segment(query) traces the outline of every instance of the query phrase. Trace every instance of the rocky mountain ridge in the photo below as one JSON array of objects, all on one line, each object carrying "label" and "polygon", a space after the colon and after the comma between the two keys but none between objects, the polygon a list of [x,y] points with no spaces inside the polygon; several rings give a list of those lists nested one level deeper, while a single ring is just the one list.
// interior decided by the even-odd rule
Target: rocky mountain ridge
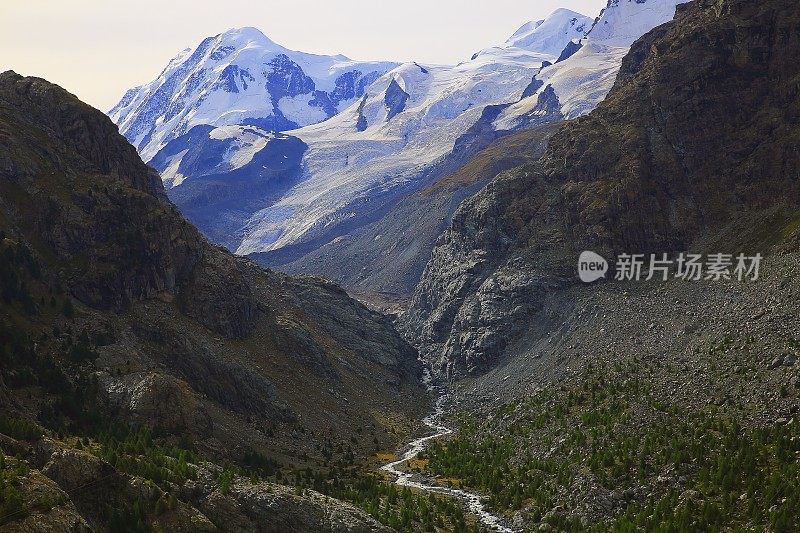
[{"label": "rocky mountain ridge", "polygon": [[[31,524],[107,530],[119,521],[177,530],[222,529],[235,522],[241,530],[260,530],[273,524],[304,530],[380,530],[376,522],[345,504],[273,485],[284,478],[299,485],[301,469],[351,468],[366,461],[381,448],[392,449],[428,404],[415,351],[399,337],[386,318],[367,310],[332,283],[313,278],[295,279],[269,271],[209,244],[169,203],[158,175],[145,165],[108,118],[48,81],[7,72],[0,74],[0,249],[2,280],[0,307],[0,417],[2,484],[14,497],[3,505],[3,519],[25,530]],[[110,505],[73,488],[96,484]],[[249,472],[250,486],[240,494],[238,472]],[[210,485],[189,489],[211,467]],[[44,492],[20,490],[34,481]]]},{"label": "rocky mountain ridge", "polygon": [[620,528],[700,530],[797,528],[796,491],[800,401],[800,347],[794,327],[798,313],[798,233],[788,240],[794,252],[771,255],[763,261],[759,282],[660,280],[579,285],[546,295],[540,311],[528,319],[525,332],[515,338],[487,373],[454,383],[449,425],[457,431],[455,438],[435,444],[421,460],[429,475],[459,480],[461,488],[486,494],[492,511],[520,530],[612,530]]},{"label": "rocky mountain ridge", "polygon": [[[491,512],[523,531],[698,531],[751,530],[790,531],[798,529],[800,430],[800,342],[797,337],[800,243],[798,63],[800,13],[791,1],[699,0],[680,8],[675,21],[653,30],[634,44],[607,99],[587,116],[565,123],[552,135],[544,155],[536,161],[504,173],[460,206],[449,229],[438,243],[408,312],[399,319],[443,381],[450,379],[450,437],[432,443],[413,467],[422,477],[485,496]],[[736,254],[763,255],[757,279],[721,276],[691,281],[672,275],[647,281],[648,258],[640,280],[613,279],[618,254],[681,253],[718,254]],[[591,249],[612,262],[606,280],[587,285],[577,278],[578,256]]]},{"label": "rocky mountain ridge", "polygon": [[[692,249],[754,252],[751,247],[770,248],[791,234],[796,225],[798,203],[797,160],[792,147],[797,140],[794,57],[798,43],[790,28],[796,14],[786,2],[761,3],[700,1],[682,6],[675,22],[658,27],[637,41],[625,59],[613,91],[595,111],[566,125],[550,138],[548,149],[538,162],[504,174],[461,206],[433,254],[403,324],[409,338],[416,339],[424,355],[446,376],[457,377],[492,368],[512,339],[540,309],[544,297],[574,284],[578,253],[588,248],[612,258],[619,253],[661,253]],[[764,131],[770,131],[770,143],[765,142]]]}]

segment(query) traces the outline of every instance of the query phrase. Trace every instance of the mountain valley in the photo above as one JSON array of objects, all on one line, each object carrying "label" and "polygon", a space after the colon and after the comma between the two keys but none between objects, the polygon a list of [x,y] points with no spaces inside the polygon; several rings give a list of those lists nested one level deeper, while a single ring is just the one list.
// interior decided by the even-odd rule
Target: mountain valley
[{"label": "mountain valley", "polygon": [[[501,45],[485,48],[457,65],[361,60],[291,51],[254,28],[230,29],[180,53],[152,83],[131,89],[106,116],[55,84],[9,71],[0,73],[0,525],[2,531],[276,531],[281,532],[800,531],[800,112],[800,11],[794,0],[611,0],[595,19],[564,8],[524,25]],[[579,276],[588,250],[604,268],[592,283]],[[702,260],[693,278],[686,256]]]}]

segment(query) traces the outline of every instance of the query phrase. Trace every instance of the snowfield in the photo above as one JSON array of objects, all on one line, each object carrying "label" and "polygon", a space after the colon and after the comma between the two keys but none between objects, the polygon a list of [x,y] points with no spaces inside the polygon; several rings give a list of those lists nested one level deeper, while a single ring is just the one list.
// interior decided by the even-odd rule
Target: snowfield
[{"label": "snowfield", "polygon": [[390,62],[368,62],[354,61],[342,55],[326,56],[293,51],[276,44],[255,28],[239,28],[203,40],[195,49],[186,49],[173,59],[156,79],[146,85],[129,90],[123,98],[108,114],[145,160],[149,160],[169,141],[187,132],[194,126],[203,124],[215,126],[248,123],[264,125],[277,130],[290,129],[326,119],[355,101],[371,81],[398,64]]}]

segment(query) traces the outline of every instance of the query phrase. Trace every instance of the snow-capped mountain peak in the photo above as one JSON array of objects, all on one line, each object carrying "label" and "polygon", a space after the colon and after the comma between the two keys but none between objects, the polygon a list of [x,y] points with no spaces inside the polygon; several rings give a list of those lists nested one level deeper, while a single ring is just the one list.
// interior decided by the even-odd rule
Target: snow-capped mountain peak
[{"label": "snow-capped mountain peak", "polygon": [[560,111],[564,118],[575,118],[592,110],[604,99],[613,85],[623,58],[634,41],[652,29],[675,18],[676,6],[691,0],[609,0],[608,5],[589,28],[585,37],[571,44],[569,54],[564,54],[556,64],[545,68],[537,77],[538,90],[502,112],[495,121],[495,127],[500,130],[512,130],[524,125],[543,97],[556,100]]},{"label": "snow-capped mountain peak", "polygon": [[233,28],[226,31],[219,35],[219,39],[221,44],[238,46],[250,43],[263,46],[273,46],[277,48],[284,49],[282,47],[270,39],[260,30],[254,27],[243,27],[239,28]]},{"label": "snow-capped mountain peak", "polygon": [[135,145],[144,159],[149,160],[168,142],[186,133],[193,127],[202,124],[216,126],[235,124],[249,124],[272,130],[283,131],[319,122],[333,116],[357,100],[374,80],[397,65],[397,63],[354,61],[342,55],[327,56],[293,51],[274,42],[256,28],[244,27],[229,30],[203,40],[198,46],[183,51],[173,58],[157,78],[148,84],[129,90],[109,114],[129,141]]},{"label": "snow-capped mountain peak", "polygon": [[551,54],[557,57],[569,41],[576,38],[582,38],[590,29],[593,21],[591,18],[567,9],[559,9],[543,20],[528,23],[519,28],[505,43],[505,47],[511,47]]},{"label": "snow-capped mountain peak", "polygon": [[[171,198],[212,238],[240,254],[262,253],[289,260],[369,224],[404,195],[412,193],[474,148],[508,131],[585,114],[604,98],[632,41],[653,27],[672,18],[679,0],[612,0],[597,20],[562,8],[541,21],[526,23],[502,45],[483,50],[470,60],[454,65],[358,63],[341,56],[317,56],[283,49],[252,28],[233,30],[209,39],[174,60],[156,81],[127,95],[112,114],[125,134],[163,175]],[[266,130],[293,130],[289,136],[272,138]],[[260,129],[231,128],[236,124]]]},{"label": "snow-capped mountain peak", "polygon": [[[303,127],[292,130],[290,139],[267,140],[264,135],[243,130],[229,131],[229,121],[204,118],[206,126],[196,126],[195,115],[189,115],[188,126],[195,126],[177,134],[151,162],[162,174],[170,189],[170,196],[203,227],[207,234],[225,236],[215,239],[241,254],[272,251],[335,236],[346,227],[357,227],[399,195],[421,186],[430,167],[449,157],[459,141],[485,119],[485,110],[520,100],[543,65],[554,63],[571,40],[582,38],[594,19],[562,8],[541,21],[526,24],[502,45],[484,50],[468,61],[453,65],[431,65],[409,62],[389,69],[358,90],[347,94],[349,106],[327,120],[294,120]],[[328,57],[321,61],[292,51],[275,51],[273,45],[265,45],[258,30],[242,29],[224,33],[213,50],[231,49],[229,58],[210,65],[212,77],[226,68],[238,68],[227,81],[243,92],[241,84],[270,86],[269,95],[275,100],[275,92],[269,84],[274,77],[281,81],[280,90],[295,86],[276,102],[274,116],[292,119],[308,109],[309,96],[315,100],[320,89],[337,98],[337,88],[323,84],[339,78],[322,76],[319,66],[350,63],[345,57]],[[257,204],[242,195],[236,209],[217,201],[225,212],[215,216],[195,199],[208,197],[212,186],[216,192],[222,171],[230,167],[228,187],[266,160],[264,150],[287,156],[290,179],[277,180],[259,209],[251,211],[242,225],[241,216]],[[261,63],[280,64],[261,80],[245,56],[259,51]],[[218,155],[211,164],[198,164],[197,146]],[[304,75],[314,80],[313,92],[305,94]],[[269,129],[269,123],[251,121],[245,123]],[[193,52],[176,63],[183,64],[198,52]],[[288,61],[302,66],[302,74],[295,69]],[[257,82],[240,73],[244,68]],[[271,46],[270,56],[262,50]],[[157,133],[165,129],[157,124]]]},{"label": "snow-capped mountain peak", "polygon": [[309,147],[302,160],[307,176],[285,194],[280,201],[254,214],[242,232],[243,238],[236,252],[242,254],[272,251],[314,239],[325,239],[339,231],[342,226],[357,226],[370,212],[400,193],[418,186],[430,165],[447,157],[467,131],[480,122],[487,107],[518,101],[543,64],[553,63],[572,39],[582,37],[593,22],[592,18],[562,8],[540,22],[528,23],[503,45],[483,50],[468,61],[455,65],[422,65],[414,62],[401,65],[376,80],[360,101],[330,120],[293,131]]}]

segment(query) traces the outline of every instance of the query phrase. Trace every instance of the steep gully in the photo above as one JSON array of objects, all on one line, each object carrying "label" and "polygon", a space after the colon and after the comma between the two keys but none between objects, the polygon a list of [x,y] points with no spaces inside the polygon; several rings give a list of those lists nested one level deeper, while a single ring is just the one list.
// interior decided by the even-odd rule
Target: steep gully
[{"label": "steep gully", "polygon": [[413,440],[406,446],[406,450],[400,458],[382,466],[380,469],[395,476],[395,484],[402,487],[407,487],[427,492],[450,496],[463,501],[468,511],[477,517],[485,528],[502,533],[514,533],[514,530],[504,525],[504,520],[488,511],[482,500],[480,495],[466,491],[438,485],[434,481],[397,468],[418,456],[432,440],[452,434],[453,430],[442,424],[441,420],[448,397],[446,391],[441,387],[433,385],[430,373],[426,368],[423,381],[428,390],[437,396],[434,411],[422,421],[434,432],[432,434]]}]

